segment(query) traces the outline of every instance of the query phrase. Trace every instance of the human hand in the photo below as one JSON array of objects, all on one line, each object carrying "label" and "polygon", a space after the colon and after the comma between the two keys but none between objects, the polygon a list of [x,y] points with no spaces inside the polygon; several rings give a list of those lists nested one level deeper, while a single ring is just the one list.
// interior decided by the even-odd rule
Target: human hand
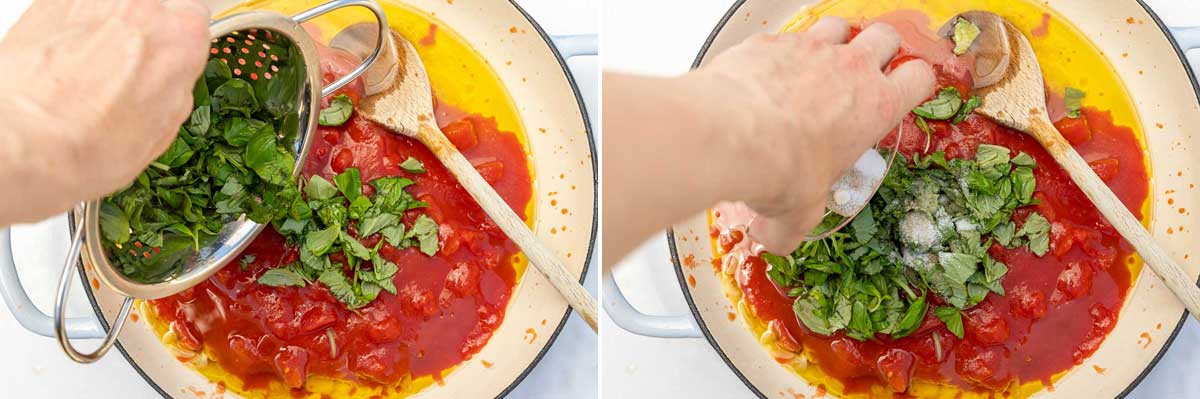
[{"label": "human hand", "polygon": [[842,18],[824,18],[805,32],[755,36],[719,55],[691,77],[708,92],[719,93],[729,101],[728,149],[734,159],[745,160],[734,167],[741,178],[757,180],[736,194],[759,215],[749,227],[749,234],[773,253],[790,253],[820,221],[831,186],[862,154],[902,121],[904,115],[934,93],[936,79],[930,66],[922,60],[909,61],[884,74],[884,69],[899,50],[900,38],[893,28],[880,22],[867,27],[849,43],[850,27]]},{"label": "human hand", "polygon": [[197,0],[36,0],[0,43],[0,88],[5,95],[0,100],[0,116],[4,121],[5,146],[0,146],[0,182],[11,195],[0,207],[0,226],[39,220],[70,208],[74,203],[99,198],[131,183],[139,173],[169,146],[192,109],[192,88],[207,59],[209,10]]}]

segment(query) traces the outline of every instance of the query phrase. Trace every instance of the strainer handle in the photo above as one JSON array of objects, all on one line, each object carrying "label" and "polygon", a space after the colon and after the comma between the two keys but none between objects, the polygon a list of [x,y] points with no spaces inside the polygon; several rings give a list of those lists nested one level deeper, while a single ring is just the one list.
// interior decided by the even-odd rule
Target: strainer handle
[{"label": "strainer handle", "polygon": [[321,96],[325,97],[340,89],[364,73],[376,60],[380,55],[388,39],[388,34],[390,30],[384,10],[373,0],[334,0],[312,8],[291,17],[297,23],[301,23],[343,7],[357,6],[365,8],[373,13],[379,25],[377,41],[373,51],[360,65],[344,76],[324,87],[321,92]]},{"label": "strainer handle", "polygon": [[81,244],[83,239],[83,226],[77,226],[72,233],[72,240],[63,269],[55,301],[53,320],[57,339],[64,352],[73,360],[80,363],[92,363],[103,357],[116,342],[117,337],[122,329],[132,308],[133,298],[126,297],[111,329],[108,330],[100,346],[88,353],[80,352],[71,344],[65,316],[65,307],[76,267],[79,261]]}]

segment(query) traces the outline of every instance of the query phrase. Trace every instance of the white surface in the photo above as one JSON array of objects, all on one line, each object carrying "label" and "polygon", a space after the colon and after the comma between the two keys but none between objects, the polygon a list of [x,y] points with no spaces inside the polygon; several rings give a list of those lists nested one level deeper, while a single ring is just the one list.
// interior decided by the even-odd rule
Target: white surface
[{"label": "white surface", "polygon": [[[93,365],[79,365],[67,359],[53,339],[33,335],[19,326],[5,307],[0,312],[0,384],[5,398],[113,398],[134,399],[159,397],[116,350]],[[597,337],[577,316],[572,315],[567,325],[540,363],[508,397],[513,398],[597,398]],[[14,230],[17,264],[45,266],[30,273],[28,267],[23,267],[21,276],[35,303],[44,310],[50,309],[62,259],[61,253],[67,244],[65,219],[60,217],[34,226],[20,226]],[[583,34],[597,32],[600,0],[517,0],[519,4],[550,34]],[[596,57],[582,57],[570,62],[589,109],[596,104],[598,90]],[[0,0],[0,33],[14,22],[32,0]],[[77,284],[68,305],[71,315],[91,315],[91,309]],[[595,295],[599,267],[594,258],[585,285]],[[21,240],[22,236],[53,237],[50,241]]]},{"label": "white surface", "polygon": [[[658,339],[642,337],[623,331],[605,316],[602,323],[601,354],[604,363],[601,368],[603,398],[701,397],[706,398],[753,398],[752,394],[729,369],[704,339]],[[620,70],[647,74],[670,75],[687,71],[709,33],[732,4],[733,0],[605,0],[602,32],[603,67],[607,70]],[[615,268],[618,281],[634,306],[646,313],[661,315],[686,314],[688,310],[671,264],[665,238],[659,234]],[[1175,342],[1152,372],[1129,397],[1138,399],[1159,398],[1200,398],[1200,386],[1194,379],[1195,366],[1200,363],[1200,327],[1189,319]],[[1171,26],[1200,25],[1200,2],[1192,0],[1144,0]],[[1194,62],[1200,62],[1200,52],[1192,52],[1189,58]]]}]

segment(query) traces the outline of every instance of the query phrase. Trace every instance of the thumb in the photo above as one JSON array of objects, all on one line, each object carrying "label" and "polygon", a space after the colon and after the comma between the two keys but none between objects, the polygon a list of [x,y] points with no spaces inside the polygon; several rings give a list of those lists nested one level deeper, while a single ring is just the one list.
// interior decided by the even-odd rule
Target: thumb
[{"label": "thumb", "polygon": [[823,207],[805,207],[776,216],[769,217],[759,216],[752,220],[748,227],[748,233],[753,240],[762,244],[768,252],[779,255],[789,254],[799,247],[819,223],[823,216]]}]

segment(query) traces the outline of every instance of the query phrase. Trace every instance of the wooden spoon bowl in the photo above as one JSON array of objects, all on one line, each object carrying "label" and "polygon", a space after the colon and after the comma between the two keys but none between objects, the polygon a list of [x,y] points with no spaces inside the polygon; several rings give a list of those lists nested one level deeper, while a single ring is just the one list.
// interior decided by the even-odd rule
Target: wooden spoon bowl
[{"label": "wooden spoon bowl", "polygon": [[597,327],[597,303],[567,269],[564,263],[543,243],[538,239],[524,222],[482,177],[474,167],[447,138],[437,125],[434,114],[432,90],[426,70],[416,50],[408,40],[392,31],[395,52],[394,65],[387,59],[377,64],[376,68],[395,69],[395,78],[388,89],[361,100],[355,109],[360,115],[397,133],[416,139],[429,148],[497,225],[524,253],[535,268],[545,275],[568,303],[595,331]]},{"label": "wooden spoon bowl", "polygon": [[[1049,117],[1046,105],[1045,85],[1038,61],[1028,40],[1018,28],[1006,21],[1002,24],[979,25],[982,31],[972,47],[987,51],[1006,48],[1011,52],[1004,77],[985,87],[977,87],[976,92],[982,99],[982,105],[974,111],[1012,129],[1021,131],[1035,138],[1067,173],[1105,218],[1137,251],[1146,263],[1185,306],[1193,316],[1200,320],[1200,290],[1177,263],[1152,237],[1146,229],[1055,128]],[[1004,34],[986,33],[986,29],[1004,29]],[[982,11],[971,11],[977,18],[982,14],[994,14]]]}]

